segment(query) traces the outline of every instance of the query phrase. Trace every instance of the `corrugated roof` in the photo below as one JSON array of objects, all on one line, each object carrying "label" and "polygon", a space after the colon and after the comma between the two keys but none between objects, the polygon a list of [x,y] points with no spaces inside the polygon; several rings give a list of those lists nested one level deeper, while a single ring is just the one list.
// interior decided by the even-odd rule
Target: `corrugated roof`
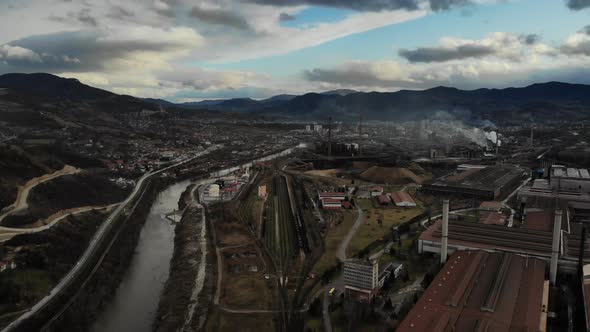
[{"label": "corrugated roof", "polygon": [[399,191],[391,194],[392,199],[393,199],[396,204],[403,203],[401,202],[411,203],[415,204],[415,202],[411,196],[411,195],[405,192]]},{"label": "corrugated roof", "polygon": [[534,331],[538,330],[541,317],[544,275],[546,264],[543,260],[505,253],[491,253],[483,251],[458,251],[453,254],[425,292],[400,325],[396,331],[488,331],[527,330]]}]

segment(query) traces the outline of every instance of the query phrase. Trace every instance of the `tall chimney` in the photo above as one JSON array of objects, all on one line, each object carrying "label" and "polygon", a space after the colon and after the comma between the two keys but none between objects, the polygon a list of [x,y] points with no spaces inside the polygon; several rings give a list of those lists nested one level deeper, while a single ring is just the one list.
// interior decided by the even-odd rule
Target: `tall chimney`
[{"label": "tall chimney", "polygon": [[441,254],[440,259],[441,265],[444,265],[447,259],[448,249],[448,234],[449,212],[449,199],[444,199],[443,202],[443,212],[442,229],[441,250]]},{"label": "tall chimney", "polygon": [[496,158],[498,158],[499,152],[500,141],[499,140],[499,133],[497,128],[496,130]]},{"label": "tall chimney", "polygon": [[555,217],[553,231],[553,238],[551,259],[550,266],[550,279],[551,285],[555,286],[556,280],[559,250],[561,233],[561,229],[562,211],[560,210],[555,210]]},{"label": "tall chimney", "polygon": [[359,119],[359,129],[358,127],[359,133],[358,151],[358,153],[359,156],[362,155],[362,114],[360,114]]},{"label": "tall chimney", "polygon": [[531,126],[530,137],[530,145],[532,148],[533,144],[533,126]]},{"label": "tall chimney", "polygon": [[332,153],[331,152],[332,148],[331,143],[331,133],[332,123],[332,119],[333,118],[329,117],[328,122],[328,157],[331,157]]}]

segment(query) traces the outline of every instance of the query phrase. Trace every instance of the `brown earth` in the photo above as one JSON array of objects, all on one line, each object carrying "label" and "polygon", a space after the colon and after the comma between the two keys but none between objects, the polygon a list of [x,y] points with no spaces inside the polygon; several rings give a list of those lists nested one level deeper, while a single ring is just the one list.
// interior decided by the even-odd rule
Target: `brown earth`
[{"label": "brown earth", "polygon": [[373,182],[377,183],[398,184],[404,184],[413,183],[422,184],[425,180],[424,178],[417,175],[413,172],[405,168],[387,167],[373,166],[359,175],[364,180]]}]

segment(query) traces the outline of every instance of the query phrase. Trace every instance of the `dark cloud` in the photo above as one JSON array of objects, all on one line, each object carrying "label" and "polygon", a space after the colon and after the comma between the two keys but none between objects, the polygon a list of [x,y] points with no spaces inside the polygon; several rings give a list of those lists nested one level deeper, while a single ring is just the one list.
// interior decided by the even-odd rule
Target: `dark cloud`
[{"label": "dark cloud", "polygon": [[583,33],[590,36],[590,25],[589,25],[587,26],[586,26],[579,31],[581,33]]},{"label": "dark cloud", "polygon": [[90,10],[91,9],[85,8],[78,12],[76,18],[81,22],[85,24],[93,27],[97,27],[98,26],[98,22],[96,18],[91,15]]},{"label": "dark cloud", "polygon": [[244,30],[248,30],[251,28],[245,18],[234,12],[224,10],[220,9],[207,9],[199,7],[194,7],[191,11],[191,16],[203,22],[210,24],[220,25],[232,27],[236,29]]},{"label": "dark cloud", "polygon": [[265,5],[284,6],[307,5],[311,5],[332,7],[343,8],[361,11],[370,11],[393,10],[399,9],[412,10],[419,10],[420,4],[428,2],[433,10],[446,10],[458,6],[463,6],[472,2],[469,0],[386,0],[242,0],[242,1]]},{"label": "dark cloud", "polygon": [[104,70],[106,64],[115,59],[123,59],[135,52],[142,51],[161,52],[172,51],[182,47],[173,41],[151,40],[115,40],[107,38],[106,34],[91,30],[71,32],[64,32],[45,35],[34,36],[11,42],[7,45],[21,47],[40,55],[42,61],[30,61],[26,59],[21,59],[17,61],[8,61],[4,64],[0,64],[0,72],[15,71],[30,72],[34,71],[53,72],[62,72],[66,71],[77,72]]},{"label": "dark cloud", "polygon": [[581,10],[590,7],[590,0],[565,0],[567,1],[567,5],[570,9],[575,10]]},{"label": "dark cloud", "polygon": [[281,13],[279,17],[279,21],[284,22],[289,21],[293,21],[297,18],[295,16],[285,13]]},{"label": "dark cloud", "polygon": [[111,7],[108,16],[111,18],[119,20],[124,20],[128,18],[133,17],[135,16],[133,12],[121,6],[116,5]]},{"label": "dark cloud", "polygon": [[526,35],[521,35],[520,38],[521,42],[522,42],[527,45],[533,45],[537,43],[540,39],[540,36],[536,34],[528,34]]},{"label": "dark cloud", "polygon": [[495,49],[489,46],[477,45],[463,45],[454,48],[434,47],[428,47],[418,48],[414,50],[401,49],[398,54],[413,63],[416,62],[442,62],[461,59],[472,58],[480,58],[497,53]]},{"label": "dark cloud", "polygon": [[330,69],[323,69],[317,68],[310,70],[303,71],[303,78],[312,82],[318,82],[336,84],[344,86],[356,87],[359,86],[370,86],[377,87],[390,86],[392,87],[401,82],[384,80],[378,78],[369,70],[360,66],[355,68],[347,68],[346,70]]},{"label": "dark cloud", "polygon": [[574,45],[565,44],[560,47],[560,49],[563,54],[570,55],[579,55],[590,56],[590,40],[584,40],[579,42]]},{"label": "dark cloud", "polygon": [[436,11],[445,10],[451,9],[452,7],[459,6],[463,6],[467,5],[471,3],[469,0],[430,0],[430,5],[432,9]]},{"label": "dark cloud", "polygon": [[65,16],[50,16],[49,19],[53,21],[64,23],[73,22],[78,22],[91,27],[96,27],[99,25],[98,21],[95,17],[91,15],[90,9],[85,8],[77,12],[70,12]]}]

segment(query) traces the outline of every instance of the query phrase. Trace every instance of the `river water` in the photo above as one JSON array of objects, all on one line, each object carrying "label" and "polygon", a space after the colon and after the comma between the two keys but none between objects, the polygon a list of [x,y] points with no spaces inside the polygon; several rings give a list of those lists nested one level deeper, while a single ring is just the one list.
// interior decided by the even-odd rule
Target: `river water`
[{"label": "river water", "polygon": [[[100,313],[90,330],[92,332],[125,332],[129,331],[138,332],[145,332],[152,331],[152,326],[156,317],[160,296],[169,275],[169,270],[174,248],[174,225],[165,218],[164,214],[178,209],[178,203],[180,196],[191,182],[187,180],[170,186],[159,194],[152,207],[140,234],[140,238],[129,267],[124,276],[120,285],[102,313]],[[241,167],[248,167],[257,162],[270,160],[290,154],[294,149],[288,149],[281,152],[238,166],[221,170],[210,174],[210,179],[226,175],[237,170]],[[204,276],[205,261],[202,262],[197,280],[197,286],[192,296],[196,298],[202,287]],[[201,233],[203,240],[205,236],[205,228]],[[209,180],[204,180],[196,183],[203,183]]]},{"label": "river water", "polygon": [[97,318],[90,331],[94,332],[143,331],[151,331],[156,314],[161,293],[168,278],[170,265],[174,247],[174,225],[164,218],[164,214],[178,209],[178,202],[181,194],[191,182],[183,181],[169,187],[160,193],[152,206],[144,226],[141,231],[139,241],[128,269],[124,275],[119,287],[105,309]]}]

